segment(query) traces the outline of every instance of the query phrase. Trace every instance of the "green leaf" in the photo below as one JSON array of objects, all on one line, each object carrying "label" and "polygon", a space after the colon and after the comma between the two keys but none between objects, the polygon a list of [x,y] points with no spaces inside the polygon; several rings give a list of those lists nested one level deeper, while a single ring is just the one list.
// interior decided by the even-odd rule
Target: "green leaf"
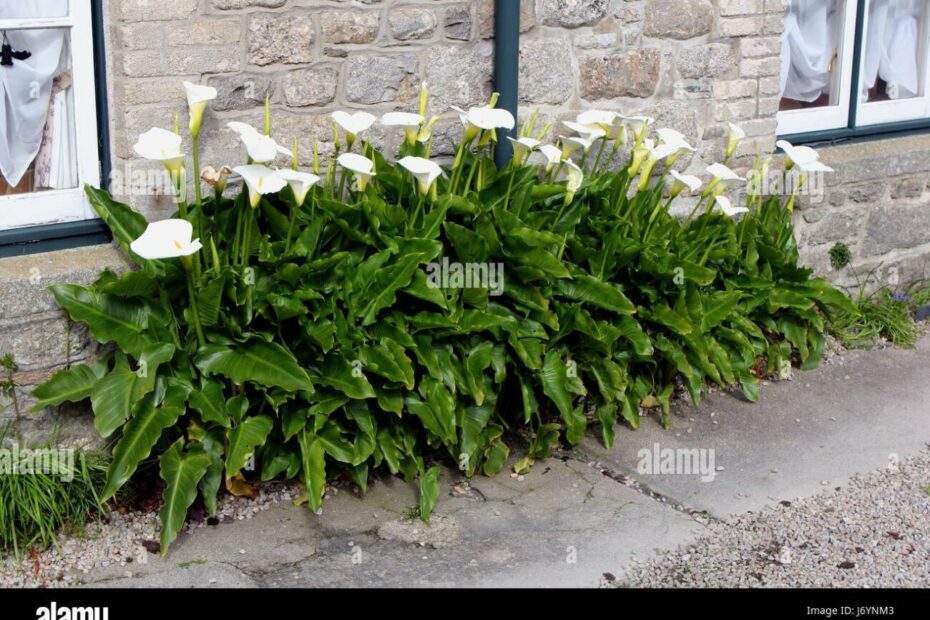
[{"label": "green leaf", "polygon": [[253,454],[256,448],[264,443],[273,426],[273,420],[267,416],[256,416],[246,419],[227,432],[228,446],[226,456],[226,478],[230,479],[239,473],[246,463],[248,456]]},{"label": "green leaf", "polygon": [[151,395],[142,400],[134,411],[133,416],[123,429],[123,436],[113,449],[112,458],[108,471],[106,484],[101,499],[105,501],[111,499],[116,493],[131,477],[140,462],[148,457],[164,430],[174,425],[183,412],[183,408],[172,406],[156,407]]},{"label": "green leaf", "polygon": [[227,428],[230,426],[230,418],[227,412],[223,383],[213,380],[207,380],[201,389],[191,393],[189,401],[190,406],[201,414],[201,417],[205,423],[215,423]]},{"label": "green leaf", "polygon": [[182,454],[183,439],[179,439],[159,459],[159,476],[167,483],[163,495],[163,505],[159,512],[159,516],[162,526],[160,539],[162,557],[166,554],[170,545],[176,538],[186,519],[187,512],[197,496],[197,485],[205,474],[211,462],[210,456],[202,450],[193,450]]},{"label": "green leaf", "polygon": [[90,397],[97,382],[103,377],[107,366],[103,364],[86,365],[82,364],[70,368],[58,371],[49,380],[35,388],[32,393],[37,402],[32,411],[37,412],[47,407],[60,405],[65,402],[79,402]]},{"label": "green leaf", "polygon": [[136,298],[127,298],[99,293],[88,287],[66,284],[58,284],[49,287],[58,304],[65,309],[73,320],[86,324],[97,341],[103,344],[114,342],[126,353],[138,357],[143,349],[153,343],[146,332],[153,310],[144,302]]},{"label": "green leaf", "polygon": [[175,346],[168,344],[149,346],[141,353],[138,370],[131,370],[123,357],[118,357],[114,369],[95,384],[91,396],[91,402],[94,415],[94,425],[103,438],[108,437],[130,417],[133,408],[146,395],[154,390],[159,366],[171,359],[175,351]]},{"label": "green leaf", "polygon": [[330,355],[319,367],[319,376],[315,378],[319,384],[333,388],[354,399],[360,399],[375,398],[375,392],[364,373],[362,363],[351,364],[348,360],[340,356]]},{"label": "green leaf", "polygon": [[559,280],[554,283],[554,287],[560,294],[573,300],[593,305],[623,315],[630,315],[635,313],[636,309],[634,305],[617,286],[586,275],[575,275],[572,280]]},{"label": "green leaf", "polygon": [[[147,227],[146,219],[141,214],[137,213],[128,205],[115,201],[106,190],[97,189],[86,183],[84,189],[90,204],[111,231],[115,240],[120,244],[124,251],[134,256],[129,247],[132,242],[143,234]],[[147,262],[140,259],[136,262]]]},{"label": "green leaf", "polygon": [[566,426],[566,438],[571,445],[575,445],[582,439],[586,426],[586,420],[583,414],[573,406],[569,385],[568,369],[556,350],[550,350],[546,355],[540,377],[544,393],[556,406]]},{"label": "green leaf", "polygon": [[439,480],[440,468],[437,466],[433,466],[420,476],[419,511],[419,517],[429,525],[430,520],[430,516],[439,496]]},{"label": "green leaf", "polygon": [[326,476],[325,467],[325,453],[322,443],[317,440],[313,434],[308,431],[305,431],[298,436],[302,457],[302,465],[303,479],[307,490],[310,509],[315,512],[322,508],[323,495],[325,491]]},{"label": "green leaf", "polygon": [[278,387],[291,391],[303,391],[312,393],[314,389],[310,378],[304,369],[300,367],[292,353],[280,344],[260,341],[253,341],[234,348],[222,345],[207,345],[200,348],[195,359],[196,366],[207,375],[218,374],[226,377],[240,385],[249,381],[268,387]]}]

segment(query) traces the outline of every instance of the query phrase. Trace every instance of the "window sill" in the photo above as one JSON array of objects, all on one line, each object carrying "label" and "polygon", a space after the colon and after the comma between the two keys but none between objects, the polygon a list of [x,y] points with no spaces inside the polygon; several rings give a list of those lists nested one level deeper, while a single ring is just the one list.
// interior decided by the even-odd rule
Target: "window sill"
[{"label": "window sill", "polygon": [[0,258],[14,256],[19,256],[95,245],[108,244],[112,238],[106,225],[98,219],[64,223],[0,231]]},{"label": "window sill", "polygon": [[926,119],[919,120],[884,124],[855,128],[847,128],[800,133],[778,136],[778,140],[786,140],[795,145],[803,144],[813,146],[820,145],[851,144],[870,141],[906,137],[930,133],[930,120]]}]

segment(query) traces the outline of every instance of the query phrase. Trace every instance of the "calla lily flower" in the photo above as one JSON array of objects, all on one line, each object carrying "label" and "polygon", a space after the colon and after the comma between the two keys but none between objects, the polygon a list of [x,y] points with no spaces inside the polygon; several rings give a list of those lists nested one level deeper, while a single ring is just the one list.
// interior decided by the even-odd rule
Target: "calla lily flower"
[{"label": "calla lily flower", "polygon": [[[681,150],[679,145],[663,143],[656,146],[652,139],[645,139],[640,147],[634,149],[634,163],[638,171],[644,155],[646,157],[638,185],[639,190],[643,190],[647,186],[653,170],[656,164],[664,159],[670,159]],[[631,170],[631,175],[636,173]],[[636,163],[638,157],[640,163]]]},{"label": "calla lily flower", "polygon": [[377,118],[368,112],[360,111],[350,114],[344,111],[334,111],[331,116],[334,121],[346,132],[347,140],[350,146],[361,133],[369,129],[376,122]]},{"label": "calla lily flower", "polygon": [[798,163],[797,166],[803,173],[814,173],[819,172],[821,173],[834,172],[834,169],[817,160],[809,161],[802,163]]},{"label": "calla lily flower", "polygon": [[702,180],[697,176],[679,173],[680,172],[671,169],[670,174],[674,180],[671,191],[671,197],[675,198],[679,195],[686,189],[691,193],[696,191],[702,186]]},{"label": "calla lily flower", "polygon": [[546,171],[548,172],[556,165],[561,163],[562,159],[562,150],[555,146],[550,144],[546,144],[538,147],[537,152],[546,165]]},{"label": "calla lily flower", "polygon": [[563,171],[560,176],[567,181],[565,203],[568,204],[573,200],[575,194],[582,185],[584,177],[584,172],[578,165],[571,161],[566,161],[564,165]]},{"label": "calla lily flower", "polygon": [[723,164],[715,163],[707,167],[706,172],[714,176],[715,184],[721,181],[726,182],[736,182],[745,181],[745,179],[734,172],[728,167]]},{"label": "calla lily flower", "polygon": [[461,121],[465,127],[465,138],[467,142],[473,140],[481,130],[488,131],[499,129],[512,130],[516,123],[514,117],[508,110],[484,106],[471,108],[467,111],[452,105],[452,109],[458,112]]},{"label": "calla lily flower", "polygon": [[576,118],[576,123],[585,126],[596,126],[603,130],[607,138],[613,138],[616,122],[622,117],[615,112],[603,110],[587,110],[579,114]]},{"label": "calla lily flower", "polygon": [[741,206],[733,207],[730,200],[725,196],[716,196],[715,201],[716,205],[722,213],[728,217],[733,217],[738,214],[747,213],[749,209]]},{"label": "calla lily flower", "polygon": [[357,181],[358,187],[358,191],[364,191],[368,183],[376,174],[374,170],[374,162],[364,156],[353,153],[343,153],[338,158],[338,163],[344,168],[352,172]]},{"label": "calla lily flower", "polygon": [[581,137],[572,137],[560,136],[559,140],[562,150],[561,158],[564,160],[570,159],[571,155],[580,149],[586,154],[592,146],[592,142]]},{"label": "calla lily flower", "polygon": [[257,208],[263,195],[276,193],[283,189],[287,184],[285,180],[277,171],[262,165],[251,164],[234,168],[234,172],[241,176],[248,189],[251,208]]},{"label": "calla lily flower", "polygon": [[184,81],[183,84],[185,90],[189,108],[190,119],[189,128],[191,136],[196,138],[199,134],[204,113],[209,102],[217,97],[217,90],[212,87],[194,84],[188,81]]},{"label": "calla lily flower", "polygon": [[644,139],[649,126],[654,123],[654,118],[647,116],[631,116],[629,117],[621,115],[620,117],[629,125],[634,135],[637,145],[642,143]]},{"label": "calla lily flower", "polygon": [[271,137],[261,133],[250,125],[234,121],[227,123],[227,127],[237,133],[246,148],[250,159],[257,164],[263,164],[273,161],[278,154],[291,155],[291,150],[280,145]]},{"label": "calla lily flower", "polygon": [[321,180],[319,176],[309,173],[287,169],[282,169],[277,171],[279,177],[283,179],[290,187],[296,199],[297,206],[301,206],[305,203],[307,192]]},{"label": "calla lily flower", "polygon": [[167,219],[148,224],[146,229],[141,236],[134,240],[130,245],[131,250],[140,257],[149,260],[167,259],[191,256],[203,247],[199,240],[192,240],[193,234],[193,227],[190,222],[180,219]]},{"label": "calla lily flower", "polygon": [[407,156],[398,161],[398,164],[406,169],[416,178],[419,190],[421,194],[427,194],[435,181],[442,174],[442,170],[440,166],[434,162],[421,157]]},{"label": "calla lily flower", "polygon": [[213,166],[209,165],[201,169],[201,179],[221,194],[225,190],[228,180],[228,176],[232,171],[231,167],[227,166],[223,166],[220,170],[216,170]]},{"label": "calla lily flower", "polygon": [[667,166],[672,166],[681,154],[687,151],[695,153],[696,149],[688,143],[684,135],[674,129],[668,128],[662,128],[656,131],[662,142],[675,150],[668,156]]},{"label": "calla lily flower", "polygon": [[801,165],[810,163],[819,160],[819,155],[814,149],[804,146],[793,146],[790,142],[783,140],[776,141],[776,146],[782,149],[785,153],[788,159],[785,169],[789,169],[795,165]]},{"label": "calla lily flower", "polygon": [[606,136],[606,131],[597,125],[585,125],[570,121],[563,121],[563,125],[583,138],[587,142],[593,142]]},{"label": "calla lily flower", "polygon": [[426,120],[422,115],[418,114],[402,112],[391,112],[383,115],[381,119],[381,124],[390,127],[402,127],[408,144],[412,147],[417,141],[420,128]]},{"label": "calla lily flower", "polygon": [[515,158],[518,163],[524,160],[527,155],[531,153],[539,147],[541,143],[540,141],[526,136],[516,139],[509,136],[507,138],[512,144]]},{"label": "calla lily flower", "polygon": [[732,156],[739,144],[745,137],[745,131],[731,122],[728,123],[729,129],[728,145],[726,151],[726,157],[727,161]]},{"label": "calla lily flower", "polygon": [[183,167],[184,155],[181,150],[182,138],[173,132],[158,128],[153,128],[139,136],[138,140],[133,148],[136,154],[146,159],[162,162],[165,167],[172,173],[178,173]]}]

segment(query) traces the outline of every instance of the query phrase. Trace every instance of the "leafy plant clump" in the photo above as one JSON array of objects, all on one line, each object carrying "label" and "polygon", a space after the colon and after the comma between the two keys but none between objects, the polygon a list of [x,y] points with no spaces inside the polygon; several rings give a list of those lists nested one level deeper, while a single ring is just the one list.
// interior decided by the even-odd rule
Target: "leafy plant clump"
[{"label": "leafy plant clump", "polygon": [[[468,476],[500,472],[511,453],[504,433],[520,430],[529,437],[528,455],[514,466],[523,471],[563,439],[575,445],[592,425],[610,446],[618,420],[637,428],[642,407],[656,407],[668,425],[670,398],[680,380],[696,403],[708,384],[737,385],[755,401],[762,358],[777,365],[797,355],[806,368],[817,364],[824,344],[824,312],[851,307],[845,295],[800,267],[791,221],[792,202],[751,192],[745,206],[732,206],[724,192],[741,178],[721,163],[708,168],[709,182],[671,170],[678,156],[692,149],[677,131],[659,129],[659,144],[648,137],[652,119],[589,111],[567,125],[576,135],[543,146],[549,127],[537,130],[535,117],[521,128],[511,163],[499,171],[491,159],[499,131],[514,127],[513,116],[490,105],[461,112],[463,133],[453,165],[444,169],[429,159],[432,139],[424,86],[419,113],[388,113],[380,121],[405,135],[397,162],[390,161],[363,138],[376,119],[365,113],[333,113],[335,151],[323,162],[315,155],[312,173],[273,168],[284,149],[275,143],[269,113],[263,131],[230,122],[248,149],[250,164],[234,169],[246,185],[240,193],[225,191],[227,169],[204,171],[213,195],[187,201],[180,136],[160,129],[142,134],[136,152],[163,162],[178,184],[178,218],[153,224],[100,190],[86,188],[90,202],[140,269],[120,276],[106,270],[91,286],[54,285],[51,292],[73,320],[86,324],[98,342],[115,343],[115,351],[97,362],[64,370],[35,390],[39,408],[89,398],[100,435],[117,437],[103,498],[111,498],[145,460],[156,455],[166,487],[161,515],[163,553],[172,542],[198,494],[213,513],[218,492],[250,493],[247,476],[301,478],[311,510],[320,509],[327,480],[346,476],[363,488],[376,467],[421,482],[420,517],[427,520],[438,495],[438,467],[426,468],[424,454],[443,454]],[[195,171],[200,117],[212,90],[188,84]],[[668,213],[673,201],[686,191],[695,195],[691,217],[681,220]],[[789,163],[796,171],[824,166],[803,152]],[[727,157],[732,156],[741,134],[734,126]]]},{"label": "leafy plant clump", "polygon": [[908,348],[914,346],[921,332],[920,328],[915,320],[915,314],[928,296],[927,290],[924,283],[917,282],[901,291],[895,291],[886,286],[881,286],[872,292],[868,292],[867,283],[874,278],[874,271],[859,282],[857,295],[853,298],[854,309],[838,312],[831,321],[830,330],[845,346],[852,348],[872,348],[878,345],[883,339],[895,345]]},{"label": "leafy plant clump", "polygon": [[102,488],[106,474],[106,462],[103,457],[78,451],[69,453],[62,450],[43,448],[26,450],[4,448],[0,456],[0,551],[14,553],[18,558],[31,547],[46,547],[56,542],[59,532],[64,528],[82,528],[89,518],[100,506],[97,490]]}]

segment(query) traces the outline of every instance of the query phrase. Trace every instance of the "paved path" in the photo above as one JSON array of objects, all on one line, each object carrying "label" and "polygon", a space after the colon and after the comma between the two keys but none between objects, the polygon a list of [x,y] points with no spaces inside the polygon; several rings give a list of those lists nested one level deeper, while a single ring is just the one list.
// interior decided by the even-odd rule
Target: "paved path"
[{"label": "paved path", "polygon": [[[930,338],[924,338],[915,349],[852,352],[812,372],[796,373],[793,381],[763,386],[761,403],[752,405],[724,392],[711,395],[697,408],[683,407],[675,413],[672,430],[666,433],[650,418],[639,431],[619,430],[615,449],[607,451],[591,436],[575,451],[536,465],[526,477],[474,478],[469,489],[451,469],[443,472],[441,496],[430,528],[405,517],[416,503],[415,488],[392,478],[374,482],[364,500],[344,491],[326,500],[322,516],[288,504],[278,504],[248,520],[202,529],[180,537],[165,560],[150,554],[147,564],[132,564],[133,577],[125,577],[125,566],[83,577],[90,585],[127,587],[168,586],[212,587],[341,586],[597,586],[625,576],[635,560],[644,561],[697,539],[713,523],[785,500],[791,501],[843,485],[855,474],[880,469],[923,450],[930,441]],[[659,461],[668,454],[697,455],[696,465],[712,465],[703,475],[641,473],[640,462],[658,450]]]}]

